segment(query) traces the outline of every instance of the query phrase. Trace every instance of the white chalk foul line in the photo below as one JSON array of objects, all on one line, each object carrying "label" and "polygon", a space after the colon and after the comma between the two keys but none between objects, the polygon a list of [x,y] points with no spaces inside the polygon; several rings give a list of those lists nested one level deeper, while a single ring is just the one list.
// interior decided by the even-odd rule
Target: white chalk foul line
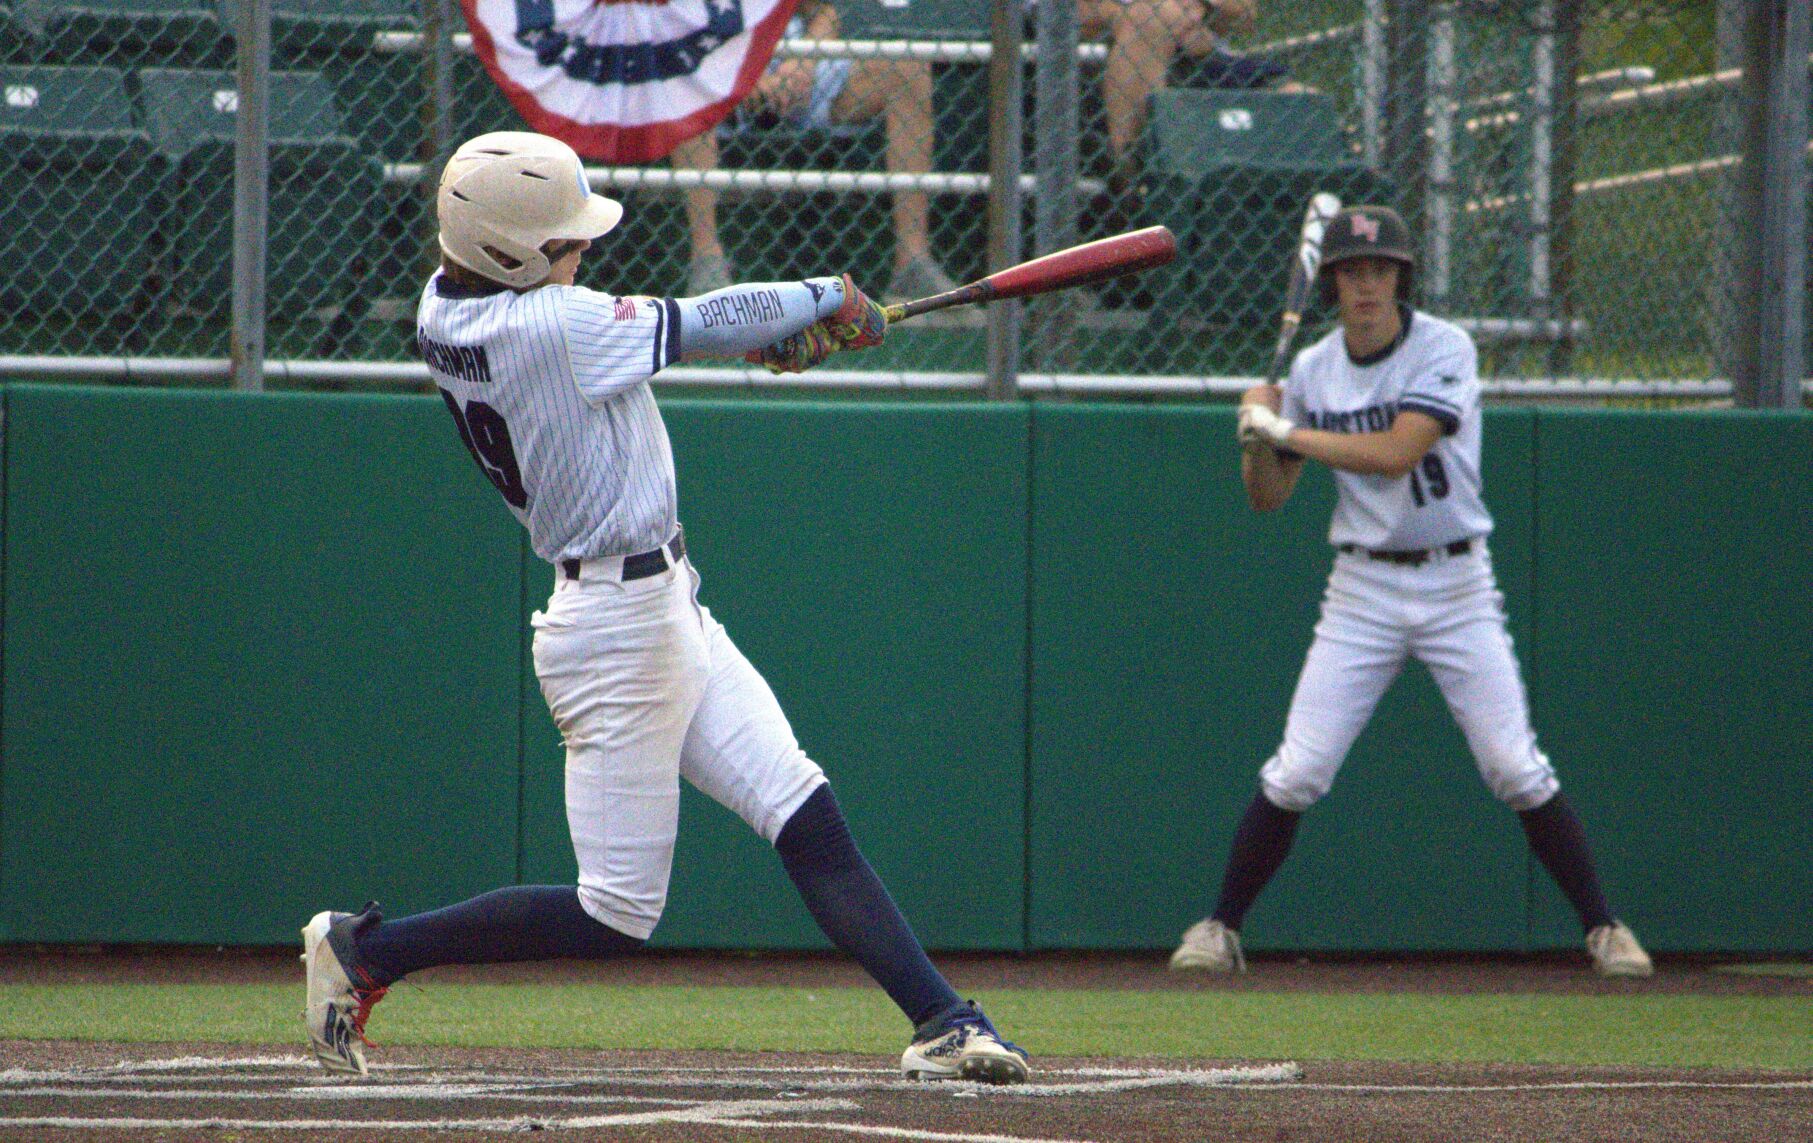
[{"label": "white chalk foul line", "polygon": [[[564,1091],[580,1084],[628,1084],[643,1088],[712,1088],[735,1089],[772,1085],[782,1076],[787,1088],[803,1092],[937,1092],[1019,1098],[1102,1094],[1164,1086],[1230,1086],[1286,1083],[1301,1079],[1301,1069],[1293,1062],[1262,1066],[1203,1069],[1058,1068],[1037,1070],[1032,1084],[996,1086],[956,1081],[928,1082],[905,1079],[892,1069],[784,1067],[662,1068],[560,1068],[558,1079],[543,1075],[513,1075],[461,1070],[442,1070],[423,1074],[420,1079],[391,1073],[413,1068],[374,1068],[374,1078],[392,1083],[321,1077],[312,1062],[299,1058],[209,1059],[191,1056],[180,1061],[144,1061],[146,1074],[136,1074],[130,1062],[104,1067],[51,1070],[12,1069],[0,1073],[0,1090],[72,1084],[71,1096],[99,1081],[114,1084],[212,1084],[210,1090],[159,1088],[157,1098],[218,1098],[221,1083],[269,1083],[276,1071],[289,1069],[317,1078],[306,1086],[289,1091],[296,1097],[356,1099],[530,1099],[528,1095],[512,1093]],[[248,1064],[267,1069],[264,1075],[223,1074]],[[1053,1082],[1047,1076],[1101,1077]],[[180,1070],[202,1074],[177,1075]]]},{"label": "white chalk foul line", "polygon": [[700,1103],[698,1099],[667,1098],[640,1094],[622,1095],[576,1093],[536,1094],[519,1091],[439,1088],[429,1085],[421,1087],[333,1088],[290,1088],[271,1090],[212,1090],[188,1088],[180,1090],[150,1090],[143,1088],[70,1088],[54,1086],[7,1088],[4,1093],[15,1098],[103,1099],[157,1101],[309,1101],[348,1102],[356,1100],[453,1102],[463,1099],[513,1103],[570,1105],[601,1104],[625,1104],[692,1107]]},{"label": "white chalk foul line", "polygon": [[590,1129],[613,1126],[657,1125],[664,1122],[699,1123],[754,1130],[795,1129],[841,1132],[856,1135],[914,1140],[926,1143],[1088,1143],[1082,1140],[1058,1140],[988,1134],[953,1133],[830,1121],[780,1121],[711,1117],[599,1117],[569,1120],[543,1120],[532,1118],[452,1120],[289,1120],[273,1121],[218,1118],[187,1119],[45,1117],[31,1118],[0,1118],[0,1126],[30,1128],[149,1130],[186,1132],[220,1130],[261,1130],[358,1132],[428,1130],[437,1131],[463,1130],[511,1133],[535,1130]]},{"label": "white chalk foul line", "polygon": [[422,1120],[418,1119],[354,1120],[336,1119],[290,1119],[268,1120],[217,1117],[195,1118],[104,1117],[45,1116],[0,1118],[0,1127],[58,1127],[63,1128],[189,1131],[200,1130],[329,1130],[340,1132],[431,1130],[464,1130],[511,1132],[541,1129],[592,1129],[615,1126],[650,1126],[665,1123],[715,1123],[728,1118],[740,1126],[760,1128],[774,1125],[770,1120],[751,1117],[782,1113],[861,1111],[861,1107],[845,1099],[784,1101],[738,1100],[682,1108],[586,1117],[532,1117]]},{"label": "white chalk foul line", "polygon": [[1639,1080],[1635,1081],[1565,1081],[1525,1084],[1354,1084],[1308,1083],[1296,1085],[1295,1090],[1371,1092],[1434,1093],[1497,1093],[1582,1090],[1589,1091],[1694,1089],[1717,1090],[1778,1090],[1813,1089],[1813,1080],[1747,1081]]}]

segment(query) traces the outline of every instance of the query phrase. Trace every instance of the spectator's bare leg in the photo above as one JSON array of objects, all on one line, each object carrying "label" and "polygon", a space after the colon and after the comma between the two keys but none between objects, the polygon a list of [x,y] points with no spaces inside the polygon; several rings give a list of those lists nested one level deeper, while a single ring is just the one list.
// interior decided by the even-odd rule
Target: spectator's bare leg
[{"label": "spectator's bare leg", "polygon": [[1111,43],[1105,67],[1103,96],[1111,157],[1118,163],[1128,158],[1144,124],[1147,101],[1152,92],[1164,86],[1169,65],[1185,38],[1202,27],[1205,12],[1199,0],[1133,0],[1126,4],[1111,4]]},{"label": "spectator's bare leg", "polygon": [[[689,225],[693,274],[698,278],[703,264],[725,267],[725,253],[719,238],[717,226],[718,191],[695,187],[684,192],[685,209]],[[714,132],[708,131],[678,145],[671,153],[672,166],[677,170],[686,169],[708,171],[717,169],[719,158],[718,144]],[[699,285],[711,285],[714,289],[720,283],[706,282],[689,283],[689,289],[696,293]],[[709,276],[719,276],[714,270]]]},{"label": "spectator's bare leg", "polygon": [[[934,131],[930,64],[924,62],[864,60],[853,66],[849,81],[832,106],[831,115],[834,122],[851,123],[886,116],[886,166],[891,173],[927,173],[932,168]],[[896,270],[929,255],[928,196],[922,191],[905,191],[892,194],[892,210],[896,242],[894,260]]]}]

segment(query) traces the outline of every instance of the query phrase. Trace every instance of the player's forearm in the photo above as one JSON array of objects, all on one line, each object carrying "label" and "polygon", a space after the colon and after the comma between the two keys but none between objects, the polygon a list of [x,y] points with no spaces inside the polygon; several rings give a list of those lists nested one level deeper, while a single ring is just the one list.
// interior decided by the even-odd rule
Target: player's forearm
[{"label": "player's forearm", "polygon": [[1242,479],[1250,505],[1255,511],[1266,512],[1281,508],[1291,496],[1301,468],[1301,461],[1284,457],[1269,446],[1243,449],[1241,467]]},{"label": "player's forearm", "polygon": [[675,299],[681,318],[680,351],[681,357],[739,357],[772,344],[836,312],[844,300],[842,278],[828,277],[796,281],[740,284],[693,298]]},{"label": "player's forearm", "polygon": [[1395,477],[1406,475],[1428,449],[1389,431],[1357,434],[1338,433],[1298,426],[1287,437],[1287,447],[1298,454],[1348,472]]}]

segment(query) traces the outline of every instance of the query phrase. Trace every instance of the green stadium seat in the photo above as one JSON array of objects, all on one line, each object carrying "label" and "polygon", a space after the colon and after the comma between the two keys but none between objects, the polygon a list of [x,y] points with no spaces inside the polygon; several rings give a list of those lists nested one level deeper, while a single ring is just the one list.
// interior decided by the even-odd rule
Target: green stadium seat
[{"label": "green stadium seat", "polygon": [[1231,166],[1272,170],[1323,169],[1348,161],[1332,98],[1322,93],[1184,89],[1163,89],[1152,96],[1148,131],[1144,143],[1147,149],[1146,169],[1156,174],[1196,177],[1217,173]]},{"label": "green stadium seat", "polygon": [[76,0],[66,3],[49,0],[22,0],[16,8],[43,31],[45,57],[49,62],[125,67],[170,65],[223,66],[230,60],[231,45],[215,18],[214,5],[206,0]]},{"label": "green stadium seat", "polygon": [[[346,134],[327,79],[316,72],[273,71],[269,94],[270,150],[267,269],[270,320],[275,324],[332,309],[361,309],[370,271],[376,261],[376,222],[383,210],[381,165]],[[233,176],[237,101],[232,73],[145,68],[138,77],[151,143],[175,168],[180,189],[165,232],[174,265],[169,298],[178,305],[208,312],[224,308],[230,295]]]},{"label": "green stadium seat", "polygon": [[850,39],[988,40],[991,32],[989,6],[970,0],[835,0],[844,36]]},{"label": "green stadium seat", "polygon": [[1331,191],[1347,202],[1390,202],[1391,184],[1347,151],[1331,98],[1318,93],[1169,89],[1153,93],[1141,146],[1144,224],[1167,224],[1179,237],[1179,259],[1144,279],[1155,298],[1153,325],[1220,339],[1229,354],[1219,365],[1232,372],[1263,369],[1265,347],[1275,334],[1289,267],[1309,198],[1318,191]]},{"label": "green stadium seat", "polygon": [[[374,32],[415,28],[420,9],[420,0],[272,0],[272,35],[274,51],[280,56],[293,58],[295,54],[369,50]],[[240,0],[218,0],[218,18],[222,27],[231,33],[239,16]]]},{"label": "green stadium seat", "polygon": [[146,134],[134,126],[123,72],[103,68],[0,65],[0,185],[6,188],[0,208],[0,298],[11,317],[68,322],[97,314],[118,313],[142,301],[152,282],[156,253],[155,234],[164,203],[160,163],[155,162]]},{"label": "green stadium seat", "polygon": [[[393,162],[420,159],[425,97],[421,53],[373,51],[373,36],[385,30],[412,30],[417,27],[421,0],[272,0],[272,58],[274,68],[324,72],[333,86],[335,101],[353,133],[371,152]],[[218,19],[229,36],[235,32],[241,0],[218,0]]]}]

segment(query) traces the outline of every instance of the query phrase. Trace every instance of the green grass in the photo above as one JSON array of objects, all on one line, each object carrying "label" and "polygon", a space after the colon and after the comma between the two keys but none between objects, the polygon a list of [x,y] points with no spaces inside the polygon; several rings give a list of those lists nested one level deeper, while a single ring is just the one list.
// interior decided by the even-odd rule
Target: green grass
[{"label": "green grass", "polygon": [[[1813,1069],[1813,1010],[1803,997],[1461,995],[1157,992],[1022,990],[984,996],[996,1022],[1038,1056],[1153,1056],[1195,1059],[1379,1060],[1788,1069]],[[371,1033],[382,1044],[518,1047],[843,1051],[887,1055],[903,1046],[904,1023],[882,994],[871,989],[625,987],[598,985],[435,985],[398,988],[374,1017]],[[300,989],[274,985],[124,985],[0,986],[0,1038],[50,1038],[146,1042],[192,1041],[295,1045]]]}]

